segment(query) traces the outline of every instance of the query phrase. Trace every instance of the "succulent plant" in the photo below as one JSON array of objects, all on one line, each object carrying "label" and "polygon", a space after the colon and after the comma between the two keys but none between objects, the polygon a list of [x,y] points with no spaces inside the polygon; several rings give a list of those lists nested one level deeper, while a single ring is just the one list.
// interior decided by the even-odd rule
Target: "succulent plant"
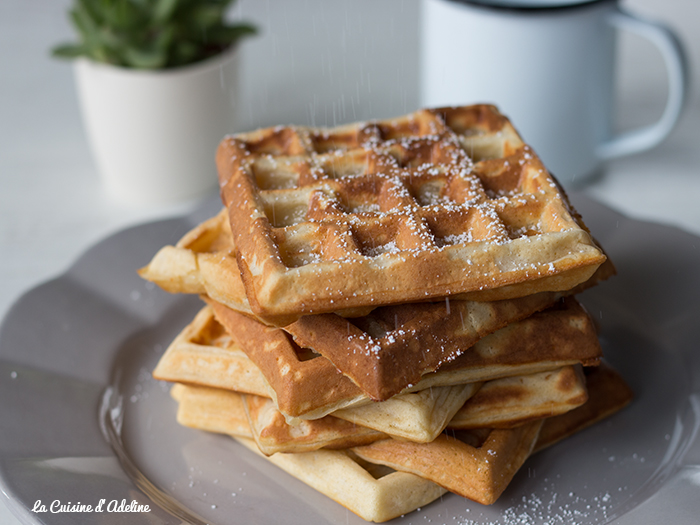
[{"label": "succulent plant", "polygon": [[80,38],[78,43],[59,45],[53,49],[53,56],[68,58],[83,56],[96,61],[129,68],[152,69],[171,68],[193,63],[215,55],[235,44],[239,38],[257,32],[254,27],[245,23],[230,24],[226,20],[226,12],[233,0],[75,0],[70,12],[70,18]]}]

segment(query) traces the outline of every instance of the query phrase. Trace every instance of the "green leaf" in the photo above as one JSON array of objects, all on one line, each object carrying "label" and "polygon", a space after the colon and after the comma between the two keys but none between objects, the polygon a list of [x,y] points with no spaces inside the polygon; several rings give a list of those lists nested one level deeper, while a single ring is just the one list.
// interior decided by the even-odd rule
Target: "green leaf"
[{"label": "green leaf", "polygon": [[98,62],[116,65],[124,65],[120,57],[103,46],[94,46],[89,49],[89,57],[94,60]]},{"label": "green leaf", "polygon": [[108,27],[103,27],[97,32],[96,37],[100,44],[111,49],[115,49],[116,50],[123,47],[127,44],[122,34],[116,32]]},{"label": "green leaf", "polygon": [[211,42],[226,46],[232,45],[241,38],[248,35],[253,35],[257,33],[257,29],[253,26],[248,24],[240,24],[240,25],[225,27],[220,27],[210,31],[208,36]]},{"label": "green leaf", "polygon": [[174,29],[171,27],[167,27],[158,33],[153,40],[152,44],[153,48],[163,55],[163,56],[168,57],[171,48],[172,48],[174,36]]},{"label": "green leaf", "polygon": [[175,67],[188,64],[196,61],[200,57],[199,46],[191,42],[185,41],[176,41],[173,46],[170,63],[168,65],[171,67]]},{"label": "green leaf", "polygon": [[156,23],[161,24],[171,19],[175,11],[179,4],[177,0],[157,0],[154,8],[153,17],[153,21]]},{"label": "green leaf", "polygon": [[86,16],[96,24],[102,24],[104,20],[103,16],[104,2],[103,0],[77,0],[75,9],[82,11],[85,16]]},{"label": "green leaf", "polygon": [[52,56],[60,58],[67,58],[69,59],[87,55],[87,51],[85,47],[79,44],[65,44],[56,46],[52,50]]},{"label": "green leaf", "polygon": [[116,1],[112,0],[108,0],[104,12],[104,25],[120,31],[131,32],[138,30],[143,30],[148,23],[150,18],[148,10],[138,6],[129,0],[122,0]]},{"label": "green leaf", "polygon": [[226,13],[233,0],[74,0],[70,18],[79,38],[77,45],[61,46],[60,56],[68,57],[71,53],[87,55],[95,60],[132,67],[169,67],[195,62],[206,58],[233,44],[242,37],[256,32],[254,27],[248,24],[230,24],[226,19]]},{"label": "green leaf", "polygon": [[162,51],[157,49],[147,50],[139,49],[130,47],[124,50],[124,58],[126,66],[141,69],[159,69],[165,67],[167,60],[167,56]]},{"label": "green leaf", "polygon": [[190,22],[200,30],[213,27],[222,23],[224,11],[222,6],[212,5],[200,4],[195,6],[191,9],[188,17]]},{"label": "green leaf", "polygon": [[91,42],[95,40],[98,28],[89,11],[80,6],[78,6],[70,12],[71,20],[81,35],[84,41],[89,44]]}]

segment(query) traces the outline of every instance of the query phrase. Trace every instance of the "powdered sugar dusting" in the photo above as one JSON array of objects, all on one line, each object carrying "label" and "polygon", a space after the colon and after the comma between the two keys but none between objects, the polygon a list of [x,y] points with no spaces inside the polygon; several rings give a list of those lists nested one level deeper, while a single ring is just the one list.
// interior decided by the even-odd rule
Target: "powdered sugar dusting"
[{"label": "powdered sugar dusting", "polygon": [[477,504],[472,503],[457,515],[445,516],[444,511],[440,511],[437,516],[417,516],[409,522],[413,524],[426,523],[445,525],[574,525],[606,523],[613,517],[614,496],[607,491],[588,498],[581,497],[573,492],[562,493],[555,490],[555,485],[551,484],[538,494],[532,493],[521,498],[521,500],[497,512],[491,507],[481,507]]}]

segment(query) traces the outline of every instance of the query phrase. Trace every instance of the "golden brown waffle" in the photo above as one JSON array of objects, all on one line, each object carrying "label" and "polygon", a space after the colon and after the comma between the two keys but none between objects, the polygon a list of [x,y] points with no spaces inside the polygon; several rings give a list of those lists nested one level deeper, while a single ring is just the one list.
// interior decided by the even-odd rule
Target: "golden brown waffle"
[{"label": "golden brown waffle", "polygon": [[[535,443],[530,440],[540,422],[532,422],[516,429],[460,431],[461,442],[455,435],[443,436],[434,444],[413,444],[387,440],[351,451],[321,450],[296,454],[277,453],[266,459],[369,521],[381,522],[411,511],[443,495],[446,490],[423,476],[429,476],[462,491],[477,501],[490,502],[504,489],[504,476],[509,482],[517,465],[522,463],[524,449],[540,450],[624,407],[631,400],[631,392],[619,375],[607,366],[591,369],[588,377],[590,398],[583,406],[561,415],[544,420]],[[254,441],[249,428],[241,430],[241,422],[247,424],[240,396],[220,390],[201,387],[183,387],[178,385],[172,390],[181,405],[178,414],[185,412],[183,420],[200,422],[202,429],[229,432],[253,452],[261,453]],[[414,468],[420,475],[397,471],[383,465],[390,462],[400,469]],[[380,464],[361,459],[356,452],[375,458]],[[415,455],[410,458],[400,451],[408,446]],[[228,400],[213,402],[210,394],[216,394]],[[473,477],[466,477],[465,472],[473,472]]]},{"label": "golden brown waffle", "polygon": [[181,425],[211,432],[226,434],[236,437],[254,439],[260,451],[266,455],[282,452],[295,453],[317,450],[321,448],[340,449],[369,443],[388,436],[380,432],[352,424],[346,421],[329,416],[319,420],[305,421],[294,427],[289,426],[269,399],[216,388],[176,383],[171,390],[171,395],[178,403],[177,420]]},{"label": "golden brown waffle", "polygon": [[246,416],[259,450],[268,456],[278,452],[289,452],[296,453],[316,450],[320,448],[337,449],[343,449],[372,442],[387,436],[383,433],[340,419],[330,416],[315,420],[300,421],[294,425],[289,425],[270,399],[258,396],[243,395]]},{"label": "golden brown waffle", "polygon": [[587,401],[588,397],[582,366],[566,366],[556,370],[527,375],[509,377],[487,382],[455,414],[448,424],[449,429],[495,428],[511,428],[535,419],[548,418],[562,414],[582,405]]},{"label": "golden brown waffle", "polygon": [[539,438],[535,448],[535,453],[613,414],[628,405],[635,395],[619,373],[608,364],[603,361],[600,366],[584,369],[588,394],[588,401],[581,406],[560,416],[547,419],[541,430]]},{"label": "golden brown waffle", "polygon": [[[300,345],[313,348],[328,357],[374,399],[384,399],[419,380],[422,375],[454,357],[481,337],[505,325],[523,318],[556,302],[561,293],[544,292],[535,295],[516,299],[491,302],[452,300],[441,302],[380,307],[365,315],[348,321],[335,314],[305,316],[285,328],[296,337]],[[142,276],[171,292],[202,293],[235,310],[250,315],[250,310],[233,255],[234,246],[226,217],[223,212],[188,232],[175,246],[166,246],[159,251],[147,267],[139,271]],[[564,294],[576,293],[614,274],[612,263],[607,259],[589,280]]]},{"label": "golden brown waffle", "polygon": [[[624,407],[632,400],[633,394],[619,374],[603,362],[599,367],[586,368],[587,400],[581,405],[581,396],[576,394],[585,388],[578,373],[572,379],[572,385],[561,388],[561,380],[569,374],[568,366],[556,372],[499,379],[484,383],[484,389],[501,395],[475,395],[451,421],[447,428],[458,429],[468,420],[470,429],[492,428],[492,411],[498,411],[513,379],[521,383],[515,395],[530,400],[510,406],[514,409],[510,414],[500,414],[498,422],[504,428],[511,428],[546,412],[554,404],[557,408],[547,417],[535,449],[540,450],[608,416]],[[409,421],[402,430],[397,418],[384,425],[380,425],[381,410],[375,414],[377,426],[387,432],[373,433],[344,426],[340,431],[335,417],[327,416],[312,423],[318,424],[309,431],[293,431],[269,401],[220,388],[175,384],[171,390],[172,397],[178,401],[178,422],[186,426],[208,431],[255,439],[260,447],[261,438],[268,441],[260,448],[266,453],[281,451],[312,450],[326,447],[335,448],[343,439],[374,440],[382,436],[392,435],[410,439]],[[430,409],[434,406],[416,406],[414,411],[403,411],[401,415],[407,417],[425,417],[424,408]],[[251,418],[250,407],[246,403],[252,399],[258,407]],[[568,410],[561,408],[566,403]]]},{"label": "golden brown waffle", "polygon": [[506,118],[490,105],[419,111],[401,118],[330,129],[279,127],[228,137],[219,146],[217,157],[222,199],[227,207],[241,271],[251,308],[258,316],[283,324],[303,314],[329,312],[350,308],[423,301],[463,293],[482,301],[526,296],[541,291],[565,291],[588,279],[605,258],[571,209],[559,187],[529,147],[525,145]]},{"label": "golden brown waffle", "polygon": [[160,249],[146,267],[141,268],[138,272],[141,277],[156,284],[166,291],[173,293],[204,294],[238,311],[252,315],[236,260],[234,247],[226,212],[222,210],[219,214],[198,225],[181,238],[175,246],[165,246]]},{"label": "golden brown waffle", "polygon": [[[198,429],[235,436],[252,438],[252,433],[247,419],[242,395],[215,388],[175,384],[170,391],[171,395],[178,403],[177,420],[181,425]],[[223,391],[227,395],[222,395]]]},{"label": "golden brown waffle", "polygon": [[[320,419],[289,425],[270,399],[215,388],[177,384],[171,391],[180,404],[178,418],[183,424],[200,429],[246,437],[253,437],[263,453],[267,455],[279,452],[298,452],[327,448],[345,448],[391,437],[421,443],[432,442],[447,427],[460,428],[460,420],[470,422],[472,428],[489,428],[494,419],[490,412],[499,412],[498,421],[503,428],[511,428],[547,414],[551,416],[579,407],[586,399],[586,387],[582,374],[572,374],[571,367],[565,367],[555,372],[497,379],[481,384],[447,387],[438,387],[413,394],[403,394],[384,402],[373,403],[354,409],[337,411]],[[500,404],[508,395],[522,399],[518,404],[512,405],[513,413],[504,413]],[[474,402],[464,403],[465,394],[474,394],[480,387],[490,394],[474,396]],[[520,383],[515,393],[512,386],[513,378]],[[461,413],[456,422],[449,418],[457,412]]]},{"label": "golden brown waffle", "polygon": [[[195,318],[174,340],[160,359],[153,373],[156,379],[191,385],[201,385],[229,391],[233,394],[244,393],[275,399],[277,395],[269,386],[260,370],[228,335],[222,325],[216,321],[211,308],[207,306],[198,313]],[[382,410],[378,403],[369,403],[366,397],[362,398],[364,405],[343,411],[344,419],[382,431],[393,428],[397,436],[426,441],[435,437],[468,397],[475,393],[481,383],[431,388],[427,391],[400,394],[387,401],[386,410]],[[399,426],[402,421],[407,428]]]},{"label": "golden brown waffle", "polygon": [[632,400],[632,393],[620,375],[607,365],[590,369],[588,378],[589,400],[578,408],[557,416],[532,422],[510,429],[496,429],[448,430],[432,443],[417,443],[388,439],[352,449],[360,457],[370,462],[385,465],[394,469],[415,474],[435,482],[451,491],[484,504],[493,503],[500,495],[529,454],[541,450],[578,431],[620,410]]},{"label": "golden brown waffle", "polygon": [[290,418],[318,419],[337,409],[369,401],[367,397],[349,378],[345,376],[326,359],[311,351],[294,345],[289,335],[281,329],[267,326],[218,303],[210,302],[213,311],[220,322],[262,373],[270,386],[271,394],[281,412]]},{"label": "golden brown waffle", "polygon": [[271,389],[260,371],[227,333],[225,329],[214,317],[211,308],[204,307],[195,317],[175,338],[161,357],[153,372],[154,378],[165,381],[204,385],[263,396],[270,396]]},{"label": "golden brown waffle", "polygon": [[[397,472],[382,466],[366,462],[345,451],[319,450],[318,451],[295,454],[278,453],[265,458],[270,462],[348,509],[367,521],[384,522],[408,513],[435,500],[447,492],[444,488],[430,481],[415,475],[403,472]],[[254,441],[237,437],[236,440],[253,452],[262,455]]]},{"label": "golden brown waffle", "polygon": [[[204,385],[272,397],[282,412],[290,417],[318,418],[339,408],[368,402],[368,398],[346,377],[324,358],[295,346],[282,330],[270,328],[220,306],[222,318],[248,343],[253,362],[241,351],[241,347],[229,339],[224,327],[214,318],[212,308],[207,306],[196,316],[195,320],[178,335],[162,357],[153,373],[158,379]],[[600,356],[600,348],[596,338],[585,340],[569,339],[565,333],[560,334],[564,345],[526,345],[526,340],[516,328],[510,327],[502,334],[493,334],[438,372],[427,375],[410,390],[423,390],[434,386],[470,383],[496,378],[537,372],[575,363],[595,364]],[[524,324],[522,328],[536,324],[543,330],[548,330],[548,314],[544,313]],[[575,332],[578,328],[569,325],[569,329]],[[248,329],[240,333],[245,324]]]},{"label": "golden brown waffle", "polygon": [[[311,348],[329,360],[374,400],[384,400],[417,383],[428,373],[440,369],[452,369],[450,362],[462,363],[461,354],[473,352],[469,349],[485,336],[510,325],[526,331],[527,336],[515,343],[511,353],[526,344],[530,352],[553,345],[585,344],[596,339],[595,329],[586,312],[572,299],[566,299],[567,307],[548,309],[546,331],[537,326],[541,316],[534,316],[533,327],[523,328],[529,321],[524,318],[550,304],[554,294],[539,294],[522,298],[491,302],[455,301],[439,304],[412,304],[378,308],[362,318],[347,320],[331,313],[304,317],[284,329],[294,337],[294,342],[301,347]],[[524,324],[512,323],[522,319]]]},{"label": "golden brown waffle", "polygon": [[453,431],[441,435],[431,443],[417,443],[387,439],[352,449],[358,456],[367,461],[388,466],[394,469],[415,474],[436,483],[454,493],[483,504],[491,504],[496,501],[533,450],[542,425],[542,420],[528,423],[512,429],[482,429],[471,431]]},{"label": "golden brown waffle", "polygon": [[[553,308],[506,327],[482,339],[452,361],[442,366],[438,371],[426,374],[404,391],[424,390],[429,387],[471,383],[502,377],[534,373],[580,362],[586,365],[596,364],[601,356],[600,346],[589,317],[575,299],[567,299]],[[284,330],[268,327],[216,303],[211,303],[217,317],[250,358],[260,369],[275,393],[279,409],[287,416],[311,418],[319,417],[341,408],[367,401],[367,395],[328,360],[303,349],[292,341]],[[405,361],[403,370],[410,370],[410,361]]]},{"label": "golden brown waffle", "polygon": [[386,401],[367,404],[360,406],[337,410],[332,415],[358,425],[374,429],[397,438],[418,442],[428,442],[434,440],[445,428],[468,399],[478,392],[483,383],[469,383],[462,385],[433,387],[413,393],[399,394]]},{"label": "golden brown waffle", "polygon": [[[137,271],[141,277],[158,285],[165,290],[172,293],[204,294],[216,301],[240,312],[252,315],[236,260],[234,243],[231,234],[227,211],[223,208],[220,213],[198,225],[182,237],[175,246],[165,246],[159,250],[146,267]],[[610,260],[606,260],[589,280],[573,289],[566,291],[560,295],[574,295],[607,279],[615,273],[615,269]],[[344,317],[360,317],[370,312],[374,307],[340,311]],[[451,310],[456,314],[459,308],[454,301],[464,299],[457,296],[449,303],[455,306]],[[393,317],[390,308],[385,308],[384,317]],[[551,303],[561,294],[549,293]],[[443,308],[442,316],[449,315],[449,310]],[[467,308],[476,303],[467,303]]]},{"label": "golden brown waffle", "polygon": [[[434,440],[445,427],[456,429],[473,428],[512,428],[533,420],[563,414],[580,406],[587,401],[586,382],[578,365],[540,373],[495,379],[481,383],[471,384],[476,392],[457,411],[449,399],[442,405],[430,401],[431,391],[447,387],[436,387],[413,394],[403,394],[389,400],[360,407],[336,411],[333,416],[347,419],[352,413],[367,411],[364,418],[359,417],[349,420],[380,431],[393,437],[414,442],[429,442]],[[415,405],[411,410],[401,409],[401,404],[407,402]]]}]

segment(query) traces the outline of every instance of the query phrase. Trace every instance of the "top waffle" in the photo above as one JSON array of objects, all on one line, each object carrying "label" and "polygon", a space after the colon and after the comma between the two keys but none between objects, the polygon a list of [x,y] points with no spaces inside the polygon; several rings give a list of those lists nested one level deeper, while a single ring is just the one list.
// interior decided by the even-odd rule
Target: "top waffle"
[{"label": "top waffle", "polygon": [[222,198],[227,207],[245,287],[253,311],[261,317],[283,324],[302,314],[428,300],[461,293],[478,300],[512,298],[537,292],[566,290],[587,279],[606,258],[570,208],[560,188],[506,118],[490,105],[424,110],[393,120],[362,123],[331,129],[279,127],[228,137],[219,146],[217,158]]}]

